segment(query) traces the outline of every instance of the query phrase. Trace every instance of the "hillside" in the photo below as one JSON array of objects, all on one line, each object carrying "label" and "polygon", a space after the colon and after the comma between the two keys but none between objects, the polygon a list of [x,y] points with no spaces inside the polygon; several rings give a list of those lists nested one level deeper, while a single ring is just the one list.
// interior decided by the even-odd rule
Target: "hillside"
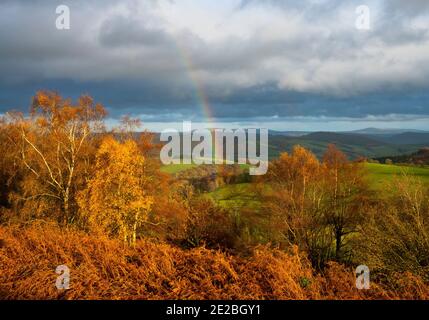
[{"label": "hillside", "polygon": [[[405,132],[394,134],[391,132],[380,130],[376,135],[373,129],[370,134],[346,132],[341,133],[337,132],[315,132],[311,133],[286,131],[282,132],[278,131],[270,131],[269,142],[269,159],[277,158],[281,152],[290,152],[294,145],[300,145],[309,149],[320,158],[323,154],[329,144],[334,144],[351,159],[355,159],[360,157],[373,158],[392,157],[407,154],[411,154],[416,152],[423,147],[429,146],[429,133],[423,132]],[[159,144],[159,134],[155,134],[155,142]],[[193,145],[198,144],[193,141]]]},{"label": "hillside", "polygon": [[333,143],[352,159],[363,157],[373,158],[378,157],[385,157],[393,155],[398,155],[415,152],[420,147],[413,145],[395,144],[378,140],[362,134],[342,133],[320,132],[316,132],[304,136],[298,137],[270,136],[269,142],[270,146],[270,158],[275,158],[282,152],[291,150],[294,145],[300,145],[309,149],[319,157],[322,156],[328,144]]},{"label": "hillside", "polygon": [[426,131],[413,129],[390,129],[370,128],[367,128],[363,129],[346,132],[349,133],[357,134],[374,135],[387,135],[391,136],[399,134],[408,132],[417,133],[427,133]]},{"label": "hillside", "polygon": [[307,139],[321,141],[338,144],[347,144],[364,145],[369,147],[373,147],[383,145],[383,143],[371,138],[364,135],[359,135],[348,133],[344,133],[322,132],[315,132],[309,134],[304,137]]},{"label": "hillside", "polygon": [[399,134],[391,135],[373,135],[372,138],[376,139],[383,142],[396,144],[399,145],[410,145],[408,144],[416,145],[425,146],[429,145],[429,133],[425,132],[404,132]]}]

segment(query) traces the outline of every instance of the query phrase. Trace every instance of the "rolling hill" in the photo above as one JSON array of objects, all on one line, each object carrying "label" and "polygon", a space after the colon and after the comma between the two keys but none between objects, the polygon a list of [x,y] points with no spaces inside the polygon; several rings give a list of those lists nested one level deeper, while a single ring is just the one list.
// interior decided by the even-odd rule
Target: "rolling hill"
[{"label": "rolling hill", "polygon": [[419,133],[427,133],[426,131],[414,129],[390,129],[370,128],[367,128],[363,129],[346,132],[347,133],[359,134],[370,135],[382,135],[391,136],[399,134],[408,132]]},{"label": "rolling hill", "polygon": [[404,132],[399,134],[391,135],[383,135],[371,136],[372,138],[388,143],[400,145],[414,145],[429,146],[429,132]]},{"label": "rolling hill", "polygon": [[[417,131],[409,132],[398,129],[392,130],[387,130],[373,129],[369,128],[355,132],[314,132],[310,133],[306,132],[288,131],[269,131],[269,159],[277,158],[281,152],[290,152],[294,145],[300,145],[309,149],[319,157],[322,157],[328,145],[333,143],[351,159],[355,159],[360,157],[373,158],[389,158],[403,155],[412,154],[425,147],[429,147],[429,132]],[[155,134],[155,141],[159,143],[159,134]]]},{"label": "rolling hill", "polygon": [[[348,155],[352,159],[363,157],[372,158],[393,156],[415,152],[422,147],[421,145],[407,144],[396,144],[379,139],[375,139],[374,137],[361,134],[323,132],[317,132],[298,137],[270,136],[269,143],[270,158],[274,158],[284,151],[291,151],[294,145],[300,145],[311,150],[319,157],[321,157],[330,143],[336,144],[338,148]],[[393,142],[396,139],[392,138]]]}]

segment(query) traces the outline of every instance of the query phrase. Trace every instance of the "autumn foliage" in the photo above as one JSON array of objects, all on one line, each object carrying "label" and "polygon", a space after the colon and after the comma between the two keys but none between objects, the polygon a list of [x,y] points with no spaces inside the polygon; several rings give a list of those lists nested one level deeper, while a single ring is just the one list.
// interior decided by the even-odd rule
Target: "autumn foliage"
[{"label": "autumn foliage", "polygon": [[[150,132],[135,133],[141,125],[136,119],[124,116],[117,127],[107,130],[104,125],[106,110],[89,96],[83,96],[74,102],[51,92],[38,92],[27,115],[11,112],[0,119],[0,299],[429,299],[429,195],[427,187],[407,177],[394,182],[386,196],[369,189],[363,162],[349,160],[335,145],[330,145],[322,159],[300,146],[272,161],[267,175],[254,180],[239,166],[201,166],[176,175],[162,174],[159,158],[159,146]],[[222,187],[234,189],[242,184],[247,185],[245,203],[230,208],[217,202],[207,193]],[[57,290],[55,267],[66,264],[71,270],[71,287],[67,290]],[[355,268],[364,264],[371,269],[371,289],[357,290]]]},{"label": "autumn foliage", "polygon": [[123,144],[108,136],[101,144],[97,152],[95,174],[88,182],[87,187],[78,197],[82,215],[86,217],[91,229],[99,228],[108,235],[116,235],[131,244],[135,244],[136,240],[137,230],[142,224],[148,221],[148,215],[153,203],[153,197],[146,194],[146,186],[149,182],[144,171],[145,165],[145,160],[134,140],[126,140]]}]

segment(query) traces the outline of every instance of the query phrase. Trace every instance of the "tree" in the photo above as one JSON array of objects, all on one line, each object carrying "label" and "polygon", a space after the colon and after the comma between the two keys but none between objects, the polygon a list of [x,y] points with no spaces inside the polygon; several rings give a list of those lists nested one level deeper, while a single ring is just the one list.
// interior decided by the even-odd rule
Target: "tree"
[{"label": "tree", "polygon": [[374,270],[390,277],[396,272],[410,272],[422,276],[427,282],[429,278],[429,194],[427,186],[420,180],[404,172],[399,176],[394,178],[387,186],[387,192],[385,196],[377,201],[371,209],[367,221],[361,228],[361,236],[355,240],[359,249],[357,253],[359,261],[367,265]]},{"label": "tree", "polygon": [[88,176],[89,163],[94,142],[97,133],[103,129],[103,120],[107,113],[103,106],[95,103],[90,96],[81,96],[75,104],[55,93],[42,91],[37,93],[33,100],[29,118],[19,117],[14,117],[15,124],[18,128],[20,140],[19,145],[20,157],[23,164],[33,179],[27,179],[28,188],[24,188],[24,195],[21,199],[26,201],[37,199],[50,199],[60,203],[62,213],[59,220],[65,223],[73,221],[75,217],[74,203],[73,201],[75,192],[79,189],[78,183],[84,183]]},{"label": "tree", "polygon": [[296,244],[303,249],[307,250],[314,265],[319,268],[323,268],[328,260],[335,258],[339,260],[343,258],[346,236],[357,231],[357,227],[362,220],[364,206],[366,202],[365,193],[366,187],[363,179],[362,164],[348,161],[345,155],[331,144],[324,155],[322,163],[309,151],[299,146],[295,146],[291,154],[284,153],[270,165],[270,169],[264,180],[267,186],[263,192],[263,198],[266,209],[274,220],[273,235],[278,228],[289,244]]},{"label": "tree", "polygon": [[196,247],[203,245],[214,248],[222,247],[227,248],[233,248],[237,237],[237,231],[234,226],[232,215],[228,210],[217,205],[215,203],[212,199],[206,198],[196,198],[192,202],[188,218],[186,232],[185,246]]},{"label": "tree", "polygon": [[390,159],[386,159],[385,162],[386,165],[392,165],[393,163],[394,162]]},{"label": "tree", "polygon": [[357,227],[362,220],[362,216],[366,198],[365,194],[366,186],[363,176],[363,167],[361,163],[348,161],[344,153],[337,149],[335,145],[330,144],[326,152],[323,157],[323,163],[325,167],[325,189],[327,192],[327,199],[325,207],[325,215],[326,223],[332,228],[335,241],[335,253],[336,259],[342,259],[342,249],[344,245],[344,240],[347,235],[352,233],[357,232]]},{"label": "tree", "polygon": [[102,143],[97,153],[96,160],[96,174],[88,183],[87,189],[81,193],[78,200],[83,214],[88,220],[89,224],[93,229],[99,228],[111,235],[116,235],[122,238],[126,243],[134,245],[136,241],[138,228],[148,221],[149,213],[154,202],[153,197],[147,194],[148,182],[145,171],[145,159],[142,155],[136,143],[132,140],[127,140],[122,143],[108,136]]},{"label": "tree", "polygon": [[284,153],[276,160],[271,163],[269,171],[263,181],[266,186],[262,190],[266,210],[273,220],[273,234],[277,233],[276,229],[282,234],[284,239],[290,244],[296,244],[308,251],[314,264],[320,266],[321,262],[329,253],[332,241],[324,223],[324,212],[323,202],[325,198],[325,193],[323,181],[324,175],[321,164],[313,153],[300,146],[295,146],[291,154]]},{"label": "tree", "polygon": [[10,205],[9,197],[10,193],[17,192],[18,184],[22,177],[21,165],[17,159],[19,153],[16,147],[16,141],[19,141],[19,135],[16,129],[6,116],[0,117],[0,155],[1,153],[0,162],[0,206],[5,207],[9,207]]}]

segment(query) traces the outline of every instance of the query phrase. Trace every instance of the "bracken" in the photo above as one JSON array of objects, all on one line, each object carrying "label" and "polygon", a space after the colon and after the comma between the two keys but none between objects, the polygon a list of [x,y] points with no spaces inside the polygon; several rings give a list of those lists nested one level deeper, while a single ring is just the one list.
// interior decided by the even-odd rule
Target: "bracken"
[{"label": "bracken", "polygon": [[[315,273],[306,257],[300,254],[297,248],[293,247],[289,253],[264,246],[257,247],[250,256],[242,257],[227,254],[223,252],[200,247],[190,250],[185,250],[166,244],[160,244],[142,240],[138,241],[135,247],[129,247],[117,240],[91,236],[79,231],[61,229],[55,225],[45,222],[24,226],[8,226],[0,227],[0,299],[251,299],[255,300],[270,299],[427,299],[429,295],[429,287],[419,278],[409,274],[399,274],[387,285],[371,283],[371,289],[360,291],[354,287],[355,280],[353,271],[334,263],[330,263],[323,275]],[[67,265],[70,269],[70,289],[65,291],[58,290],[55,285],[57,275],[54,269],[59,265]]]}]

